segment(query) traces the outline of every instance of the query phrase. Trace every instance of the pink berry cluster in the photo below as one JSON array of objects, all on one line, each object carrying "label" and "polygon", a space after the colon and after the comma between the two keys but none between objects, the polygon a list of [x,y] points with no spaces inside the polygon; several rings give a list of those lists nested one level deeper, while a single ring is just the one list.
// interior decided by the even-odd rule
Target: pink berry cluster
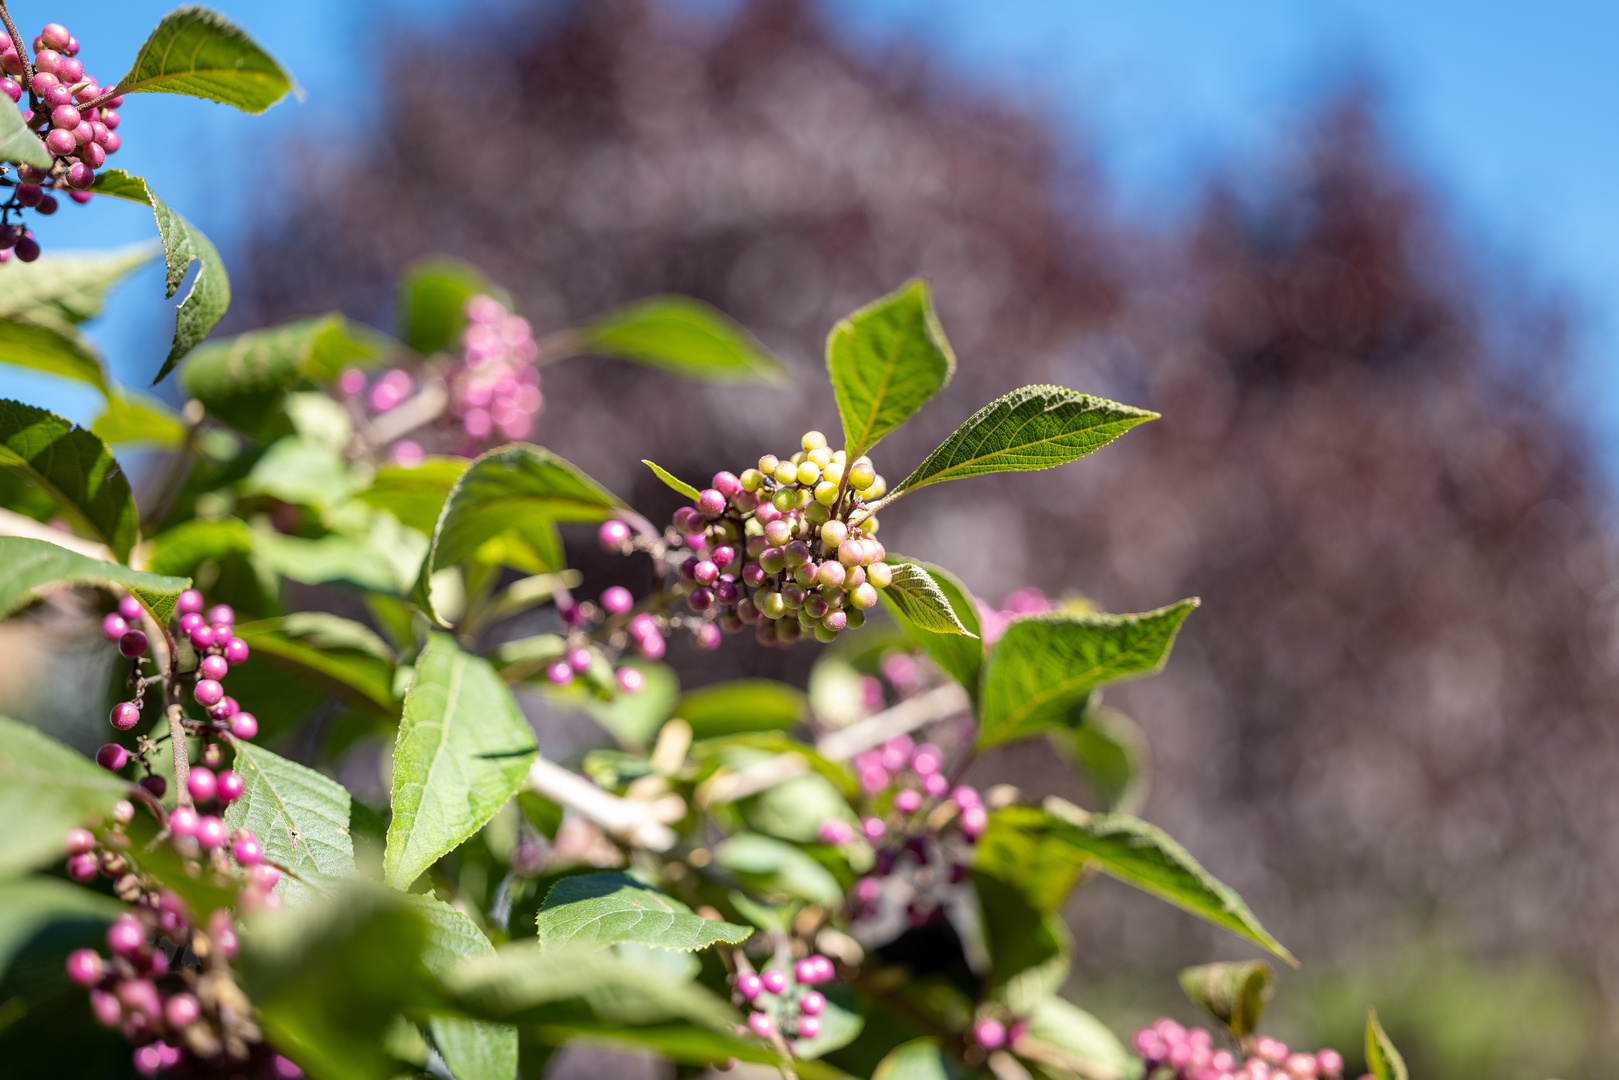
[{"label": "pink berry cluster", "polygon": [[23,262],[33,262],[41,252],[35,236],[23,226],[11,224],[11,215],[27,208],[48,216],[56,211],[58,202],[46,189],[65,190],[75,202],[88,202],[96,171],[120,146],[118,109],[123,103],[122,95],[108,95],[77,59],[79,43],[62,24],[49,23],[34,40],[31,62],[20,40],[11,40],[0,53],[0,67],[5,73],[0,88],[17,104],[26,90],[30,99],[23,119],[39,137],[55,160],[49,169],[20,165],[16,181],[0,181],[13,189],[8,200],[0,207],[0,262],[14,254]]},{"label": "pink berry cluster", "polygon": [[779,1032],[789,1043],[817,1038],[822,1032],[821,1015],[827,1007],[827,998],[814,987],[836,977],[833,962],[825,956],[816,954],[798,960],[793,964],[791,981],[786,971],[774,966],[759,974],[747,973],[738,975],[734,981],[735,994],[741,1003],[751,1007],[745,1029],[762,1038],[769,1038]]},{"label": "pink berry cluster", "polygon": [[466,323],[462,335],[463,349],[459,364],[449,373],[450,410],[471,443],[483,444],[496,435],[505,440],[525,440],[534,430],[534,419],[543,404],[536,361],[538,352],[529,322],[490,296],[479,294],[469,299],[465,307]]},{"label": "pink berry cluster", "polygon": [[1244,1052],[1215,1047],[1211,1032],[1202,1028],[1187,1029],[1172,1019],[1162,1017],[1152,1025],[1138,1030],[1134,1036],[1134,1045],[1143,1058],[1149,1080],[1329,1080],[1342,1076],[1345,1061],[1339,1052],[1329,1048],[1314,1053],[1293,1051],[1282,1041],[1269,1037],[1258,1037]]},{"label": "pink berry cluster", "polygon": [[[301,1075],[296,1066],[264,1049],[250,1006],[228,968],[238,949],[237,929],[229,910],[216,910],[201,926],[180,896],[145,877],[124,853],[132,843],[124,828],[136,815],[133,803],[121,801],[114,806],[111,825],[99,836],[84,828],[69,830],[64,839],[69,876],[84,883],[102,874],[112,879],[114,895],[134,908],[111,923],[106,935],[107,956],[87,948],[72,952],[65,963],[68,977],[88,990],[94,1018],[136,1044],[132,1059],[137,1072],[148,1077],[177,1067],[188,1057],[192,1075],[239,1074],[242,1064],[258,1065],[257,1076],[294,1077]],[[273,906],[271,891],[281,872],[264,861],[258,842],[247,829],[225,838],[221,827],[220,842],[210,845],[194,834],[177,837],[176,846],[191,859],[204,859],[215,874],[242,884],[238,907]],[[171,830],[181,812],[196,813],[183,805],[168,816]],[[220,849],[228,841],[232,845],[235,869]]]},{"label": "pink berry cluster", "polygon": [[1052,611],[1057,605],[1036,587],[1027,587],[1009,594],[997,610],[981,600],[977,601],[981,637],[988,646],[998,640],[1012,621],[1021,616]]},{"label": "pink berry cluster", "polygon": [[[373,379],[359,368],[347,368],[340,373],[337,382],[340,392],[372,418],[385,416],[410,399],[417,389],[416,379],[403,368],[391,368]],[[390,457],[395,463],[409,467],[417,466],[425,456],[421,445],[413,439],[400,439],[393,444]]]},{"label": "pink berry cluster", "polygon": [[969,1042],[986,1050],[995,1050],[1005,1046],[1014,1047],[1028,1032],[1028,1024],[1022,1020],[1013,1020],[1009,1025],[996,1017],[981,1017],[973,1023],[969,1031]]}]

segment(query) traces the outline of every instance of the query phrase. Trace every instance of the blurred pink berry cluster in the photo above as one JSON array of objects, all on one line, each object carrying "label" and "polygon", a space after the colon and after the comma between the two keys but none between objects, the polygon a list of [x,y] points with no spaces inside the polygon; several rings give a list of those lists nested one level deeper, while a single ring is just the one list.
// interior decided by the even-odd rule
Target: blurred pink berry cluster
[{"label": "blurred pink berry cluster", "polygon": [[822,1029],[821,1015],[827,1007],[827,998],[814,987],[836,977],[833,962],[823,955],[813,955],[795,961],[791,980],[785,970],[773,967],[759,974],[749,973],[739,974],[734,981],[736,996],[751,1009],[745,1030],[739,1026],[738,1035],[749,1031],[761,1038],[769,1038],[778,1031],[788,1041],[807,1040],[820,1036]]},{"label": "blurred pink berry cluster", "polygon": [[539,373],[535,365],[538,353],[530,324],[491,296],[473,295],[464,308],[467,322],[462,334],[463,350],[459,364],[448,376],[451,414],[456,417],[469,440],[480,444],[497,435],[502,440],[525,440],[534,431],[534,419],[543,405]]},{"label": "blurred pink berry cluster", "polygon": [[999,610],[977,599],[981,636],[987,646],[998,640],[1012,621],[1021,616],[1052,611],[1056,609],[1056,603],[1050,599],[1038,588],[1027,587],[1008,594]]},{"label": "blurred pink berry cluster", "polygon": [[1152,1025],[1138,1030],[1134,1037],[1134,1045],[1144,1059],[1148,1080],[1320,1080],[1330,1080],[1341,1076],[1344,1065],[1343,1055],[1330,1048],[1313,1053],[1293,1051],[1282,1041],[1269,1037],[1261,1037],[1254,1041],[1250,1052],[1242,1053],[1215,1047],[1212,1033],[1202,1028],[1187,1029],[1172,1019],[1162,1017]]}]

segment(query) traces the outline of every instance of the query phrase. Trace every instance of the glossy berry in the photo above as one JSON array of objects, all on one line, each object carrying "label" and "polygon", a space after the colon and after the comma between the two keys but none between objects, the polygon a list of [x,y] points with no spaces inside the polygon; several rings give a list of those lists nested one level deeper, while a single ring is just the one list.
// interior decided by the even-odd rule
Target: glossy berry
[{"label": "glossy berry", "polygon": [[199,803],[205,803],[213,800],[217,792],[217,778],[211,770],[201,765],[190,770],[187,781],[187,787],[193,799]]},{"label": "glossy berry", "polygon": [[49,216],[55,213],[59,205],[56,199],[52,195],[46,194],[41,197],[37,210],[42,215]]},{"label": "glossy berry", "polygon": [[987,827],[987,812],[982,805],[967,807],[961,814],[961,828],[969,839],[976,839]]},{"label": "glossy berry", "polygon": [[569,651],[565,658],[569,666],[574,672],[582,674],[588,670],[591,665],[593,657],[591,650],[584,648],[578,648]]},{"label": "glossy berry", "polygon": [[76,129],[82,121],[82,116],[79,109],[69,103],[57,106],[52,112],[51,119],[53,127],[70,130]]},{"label": "glossy berry", "polygon": [[774,1023],[770,1015],[763,1012],[753,1012],[748,1019],[748,1025],[751,1031],[760,1038],[769,1038],[775,1030]]},{"label": "glossy berry", "polygon": [[223,821],[218,816],[208,815],[200,818],[198,823],[196,837],[200,845],[205,849],[213,849],[222,846],[225,842],[227,834]]},{"label": "glossy berry", "polygon": [[13,249],[18,259],[23,262],[30,263],[38,259],[40,252],[40,247],[36,240],[30,236],[25,236],[17,241]]},{"label": "glossy berry", "polygon": [[610,520],[601,526],[598,533],[598,538],[603,548],[609,551],[616,551],[631,540],[631,530],[629,525],[622,521]]},{"label": "glossy berry", "polygon": [[210,625],[223,625],[228,627],[234,625],[235,618],[233,609],[227,604],[218,604],[207,611],[207,620]]},{"label": "glossy berry", "polygon": [[179,625],[181,632],[189,638],[190,634],[197,628],[206,625],[206,621],[200,613],[194,612],[186,612],[179,618]]},{"label": "glossy berry", "polygon": [[56,156],[65,156],[72,153],[77,145],[77,141],[71,131],[58,128],[51,131],[47,136],[45,141],[48,149]]},{"label": "glossy berry", "polygon": [[800,998],[798,1004],[801,1013],[811,1016],[817,1016],[823,1012],[827,1004],[827,1000],[820,992],[812,990],[803,994]]},{"label": "glossy berry", "polygon": [[572,667],[564,660],[559,660],[548,666],[546,670],[546,679],[554,685],[563,686],[568,685],[573,681],[575,673]]},{"label": "glossy berry", "polygon": [[880,818],[868,817],[863,820],[861,824],[862,834],[869,840],[873,841],[880,840],[887,832],[886,825]]},{"label": "glossy berry", "polygon": [[92,987],[100,983],[105,970],[102,957],[93,950],[86,948],[76,950],[69,954],[66,963],[66,971],[71,980],[81,986]]},{"label": "glossy berry", "polygon": [[141,619],[144,609],[140,602],[133,597],[127,595],[119,599],[118,606],[118,613],[128,621],[132,623]]},{"label": "glossy berry", "polygon": [[249,881],[256,887],[266,893],[270,892],[280,880],[280,870],[273,866],[262,862],[249,870]]},{"label": "glossy berry", "polygon": [[232,666],[244,663],[248,658],[250,654],[249,646],[243,639],[233,636],[224,647],[223,659]]},{"label": "glossy berry", "polygon": [[96,857],[91,854],[85,853],[73,855],[67,859],[66,868],[69,875],[74,881],[87,882],[94,879],[100,870]]},{"label": "glossy berry", "polygon": [[801,1015],[796,1022],[796,1038],[805,1040],[816,1038],[822,1031],[822,1022],[818,1016],[812,1015]]},{"label": "glossy berry", "polygon": [[173,995],[164,1003],[164,1017],[170,1027],[177,1030],[185,1028],[196,1022],[201,1017],[201,1007],[196,997],[189,993],[182,992]]},{"label": "glossy berry", "polygon": [[786,988],[788,984],[788,975],[780,969],[769,969],[760,975],[765,990],[772,994],[781,994]]},{"label": "glossy berry", "polygon": [[215,643],[212,629],[205,623],[199,623],[189,633],[188,637],[193,647],[199,650],[211,648]]},{"label": "glossy berry", "polygon": [[103,637],[112,642],[117,643],[129,629],[127,621],[118,613],[110,613],[103,618],[102,625]]},{"label": "glossy berry", "polygon": [[204,678],[217,681],[223,679],[229,670],[229,665],[223,657],[218,655],[208,655],[203,658],[199,665],[199,672]]},{"label": "glossy berry", "polygon": [[193,690],[194,699],[203,706],[211,706],[219,703],[224,696],[223,688],[219,682],[212,679],[205,678],[198,680]]},{"label": "glossy berry", "polygon": [[120,771],[127,764],[130,755],[127,749],[115,743],[104,744],[97,752],[96,761],[101,767],[114,772]]},{"label": "glossy berry", "polygon": [[908,814],[914,813],[921,808],[923,801],[922,794],[914,789],[903,789],[895,794],[893,804],[894,808],[901,813]]},{"label": "glossy berry", "polygon": [[611,615],[620,615],[626,613],[633,607],[634,601],[633,596],[628,589],[618,586],[612,586],[602,592],[601,601],[602,608]]},{"label": "glossy berry", "polygon": [[242,712],[230,719],[230,728],[232,735],[240,739],[249,740],[253,739],[258,734],[258,723],[252,713]]},{"label": "glossy berry", "polygon": [[167,790],[167,780],[162,776],[153,774],[142,778],[139,782],[140,786],[157,799],[163,798]]},{"label": "glossy berry", "polygon": [[202,594],[197,589],[187,589],[178,595],[175,606],[175,611],[182,615],[201,612],[204,605]]},{"label": "glossy berry", "polygon": [[68,50],[73,39],[67,29],[59,23],[47,23],[40,33],[40,39],[47,48],[61,52]]},{"label": "glossy berry", "polygon": [[108,927],[106,938],[109,948],[117,955],[132,956],[145,946],[147,938],[145,928],[135,916],[126,914],[119,917]]},{"label": "glossy berry", "polygon": [[128,658],[138,657],[145,653],[148,647],[148,641],[146,635],[141,630],[128,630],[119,640],[119,650],[122,655]]},{"label": "glossy berry", "polygon": [[179,806],[170,814],[168,820],[168,826],[171,832],[178,836],[195,837],[200,821],[200,816],[193,807],[185,806]]},{"label": "glossy berry", "polygon": [[95,836],[86,829],[76,828],[68,831],[64,836],[63,845],[65,854],[72,856],[88,853],[95,848]]},{"label": "glossy berry", "polygon": [[736,982],[737,991],[744,999],[751,1002],[763,992],[764,988],[761,978],[756,974],[746,974],[739,977]]},{"label": "glossy berry", "polygon": [[127,731],[134,727],[140,720],[140,711],[133,702],[121,702],[114,706],[108,719],[115,729]]},{"label": "glossy berry", "polygon": [[236,862],[243,867],[250,867],[260,864],[263,858],[263,850],[257,840],[250,837],[245,837],[236,842],[232,850],[232,854]]},{"label": "glossy berry", "polygon": [[216,704],[208,708],[208,716],[214,720],[228,720],[236,715],[240,710],[239,704],[234,698],[227,695]]},{"label": "glossy berry", "polygon": [[245,789],[245,781],[239,773],[231,770],[225,770],[217,773],[216,792],[216,797],[223,802],[233,801],[241,797]]}]

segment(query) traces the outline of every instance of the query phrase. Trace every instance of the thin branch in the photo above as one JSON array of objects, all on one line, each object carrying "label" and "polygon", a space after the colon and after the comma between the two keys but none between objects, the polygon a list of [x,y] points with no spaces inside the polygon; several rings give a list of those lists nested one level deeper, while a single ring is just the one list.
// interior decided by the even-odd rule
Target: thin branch
[{"label": "thin branch", "polygon": [[32,99],[31,81],[35,72],[23,39],[15,25],[4,1],[0,0],[0,19],[4,24],[12,42],[24,66],[23,78],[24,82],[24,88],[29,90]]},{"label": "thin branch", "polygon": [[597,787],[578,775],[543,758],[536,757],[529,770],[527,782],[530,789],[558,804],[573,809],[608,832],[636,846],[659,852],[670,851],[678,841],[677,834],[654,816],[651,805],[622,798]]},{"label": "thin branch", "polygon": [[183,718],[182,707],[178,701],[167,704],[166,711],[170,734],[177,803],[182,806],[192,806],[192,799],[188,787],[189,764],[186,746],[186,734],[182,722]]},{"label": "thin branch", "polygon": [[959,684],[951,681],[824,737],[817,743],[817,751],[831,760],[847,760],[861,751],[878,746],[897,734],[903,734],[966,709],[971,705],[966,693]]},{"label": "thin branch", "polygon": [[414,430],[433,422],[444,413],[449,404],[449,395],[442,380],[434,378],[425,383],[415,396],[376,418],[357,433],[359,439],[369,448],[376,449],[394,441]]}]

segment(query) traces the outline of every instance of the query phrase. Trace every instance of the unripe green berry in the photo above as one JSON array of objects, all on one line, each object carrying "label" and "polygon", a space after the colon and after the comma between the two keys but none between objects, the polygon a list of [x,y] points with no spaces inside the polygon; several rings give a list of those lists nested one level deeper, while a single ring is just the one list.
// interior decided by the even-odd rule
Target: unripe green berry
[{"label": "unripe green berry", "polygon": [[848,469],[848,480],[851,487],[858,491],[864,492],[872,486],[877,476],[874,469],[869,463],[858,462]]},{"label": "unripe green berry", "polygon": [[768,619],[775,620],[782,618],[786,614],[787,604],[781,593],[771,590],[762,590],[754,595],[753,601],[759,612]]},{"label": "unripe green berry", "polygon": [[866,569],[868,583],[879,589],[886,589],[892,583],[892,568],[889,564],[882,562],[875,562]]},{"label": "unripe green berry", "polygon": [[830,520],[831,514],[830,508],[817,501],[804,508],[802,516],[805,521],[816,529]]},{"label": "unripe green berry", "polygon": [[796,508],[797,504],[797,493],[792,489],[783,487],[777,490],[772,497],[772,504],[779,512],[786,513]]},{"label": "unripe green berry", "polygon": [[846,617],[845,629],[852,630],[858,629],[863,625],[865,616],[863,611],[857,608],[850,607],[845,613]]},{"label": "unripe green berry", "polygon": [[797,467],[796,479],[798,483],[804,485],[814,485],[820,480],[821,470],[814,462],[806,460]]},{"label": "unripe green berry", "polygon": [[875,535],[879,528],[878,520],[875,516],[871,516],[861,522],[861,528],[863,535],[869,537]]},{"label": "unripe green berry", "polygon": [[785,570],[786,564],[785,554],[780,547],[766,547],[758,556],[757,560],[764,571],[769,574],[777,574]]},{"label": "unripe green berry", "polygon": [[828,478],[815,486],[814,491],[814,497],[818,504],[830,507],[837,501],[839,485]]},{"label": "unripe green berry", "polygon": [[870,500],[874,500],[879,498],[886,493],[887,489],[886,481],[882,476],[877,475],[870,486],[862,492],[863,497]]},{"label": "unripe green berry", "polygon": [[804,588],[796,584],[787,584],[781,591],[781,595],[789,609],[796,610],[803,606],[808,594]]},{"label": "unripe green berry", "polygon": [[850,592],[849,599],[850,604],[854,609],[863,611],[874,607],[879,601],[878,592],[868,581]]},{"label": "unripe green berry", "polygon": [[806,508],[814,502],[813,488],[809,487],[801,487],[796,489],[796,506],[800,509]]},{"label": "unripe green berry", "polygon": [[818,568],[812,560],[795,568],[792,575],[795,582],[802,586],[808,588],[816,583]]},{"label": "unripe green berry", "polygon": [[796,619],[784,619],[776,624],[779,644],[790,645],[796,642],[802,634]]},{"label": "unripe green berry", "polygon": [[848,538],[848,529],[846,524],[839,520],[829,520],[820,527],[819,535],[823,543],[834,548],[838,547]]},{"label": "unripe green berry", "polygon": [[797,620],[801,629],[806,631],[815,629],[819,624],[820,620],[811,615],[807,607],[799,610],[797,614]]},{"label": "unripe green berry", "polygon": [[750,468],[745,470],[739,479],[745,491],[752,493],[758,491],[765,478],[762,472],[757,469]]},{"label": "unripe green berry", "polygon": [[804,451],[811,451],[827,447],[827,441],[825,435],[817,430],[812,430],[803,434],[801,441],[801,445]]},{"label": "unripe green berry", "polygon": [[814,635],[817,641],[824,643],[831,643],[838,637],[839,631],[831,628],[823,624],[817,624],[814,629]]},{"label": "unripe green berry", "polygon": [[805,451],[797,451],[791,456],[790,461],[796,466],[802,463],[806,458]]},{"label": "unripe green berry", "polygon": [[793,541],[783,548],[784,558],[787,566],[798,567],[810,562],[811,556],[808,545],[800,541]]},{"label": "unripe green berry", "polygon": [[833,458],[832,450],[822,447],[809,449],[806,454],[806,460],[812,462],[823,471]]},{"label": "unripe green berry", "polygon": [[840,589],[847,576],[847,572],[840,562],[828,559],[817,568],[816,580],[822,586],[833,589]]},{"label": "unripe green berry", "polygon": [[758,468],[761,474],[765,476],[773,475],[780,462],[776,455],[766,454],[761,457],[758,462]]},{"label": "unripe green berry", "polygon": [[797,478],[798,468],[795,463],[784,461],[778,464],[773,473],[775,480],[781,484],[793,484]]}]

